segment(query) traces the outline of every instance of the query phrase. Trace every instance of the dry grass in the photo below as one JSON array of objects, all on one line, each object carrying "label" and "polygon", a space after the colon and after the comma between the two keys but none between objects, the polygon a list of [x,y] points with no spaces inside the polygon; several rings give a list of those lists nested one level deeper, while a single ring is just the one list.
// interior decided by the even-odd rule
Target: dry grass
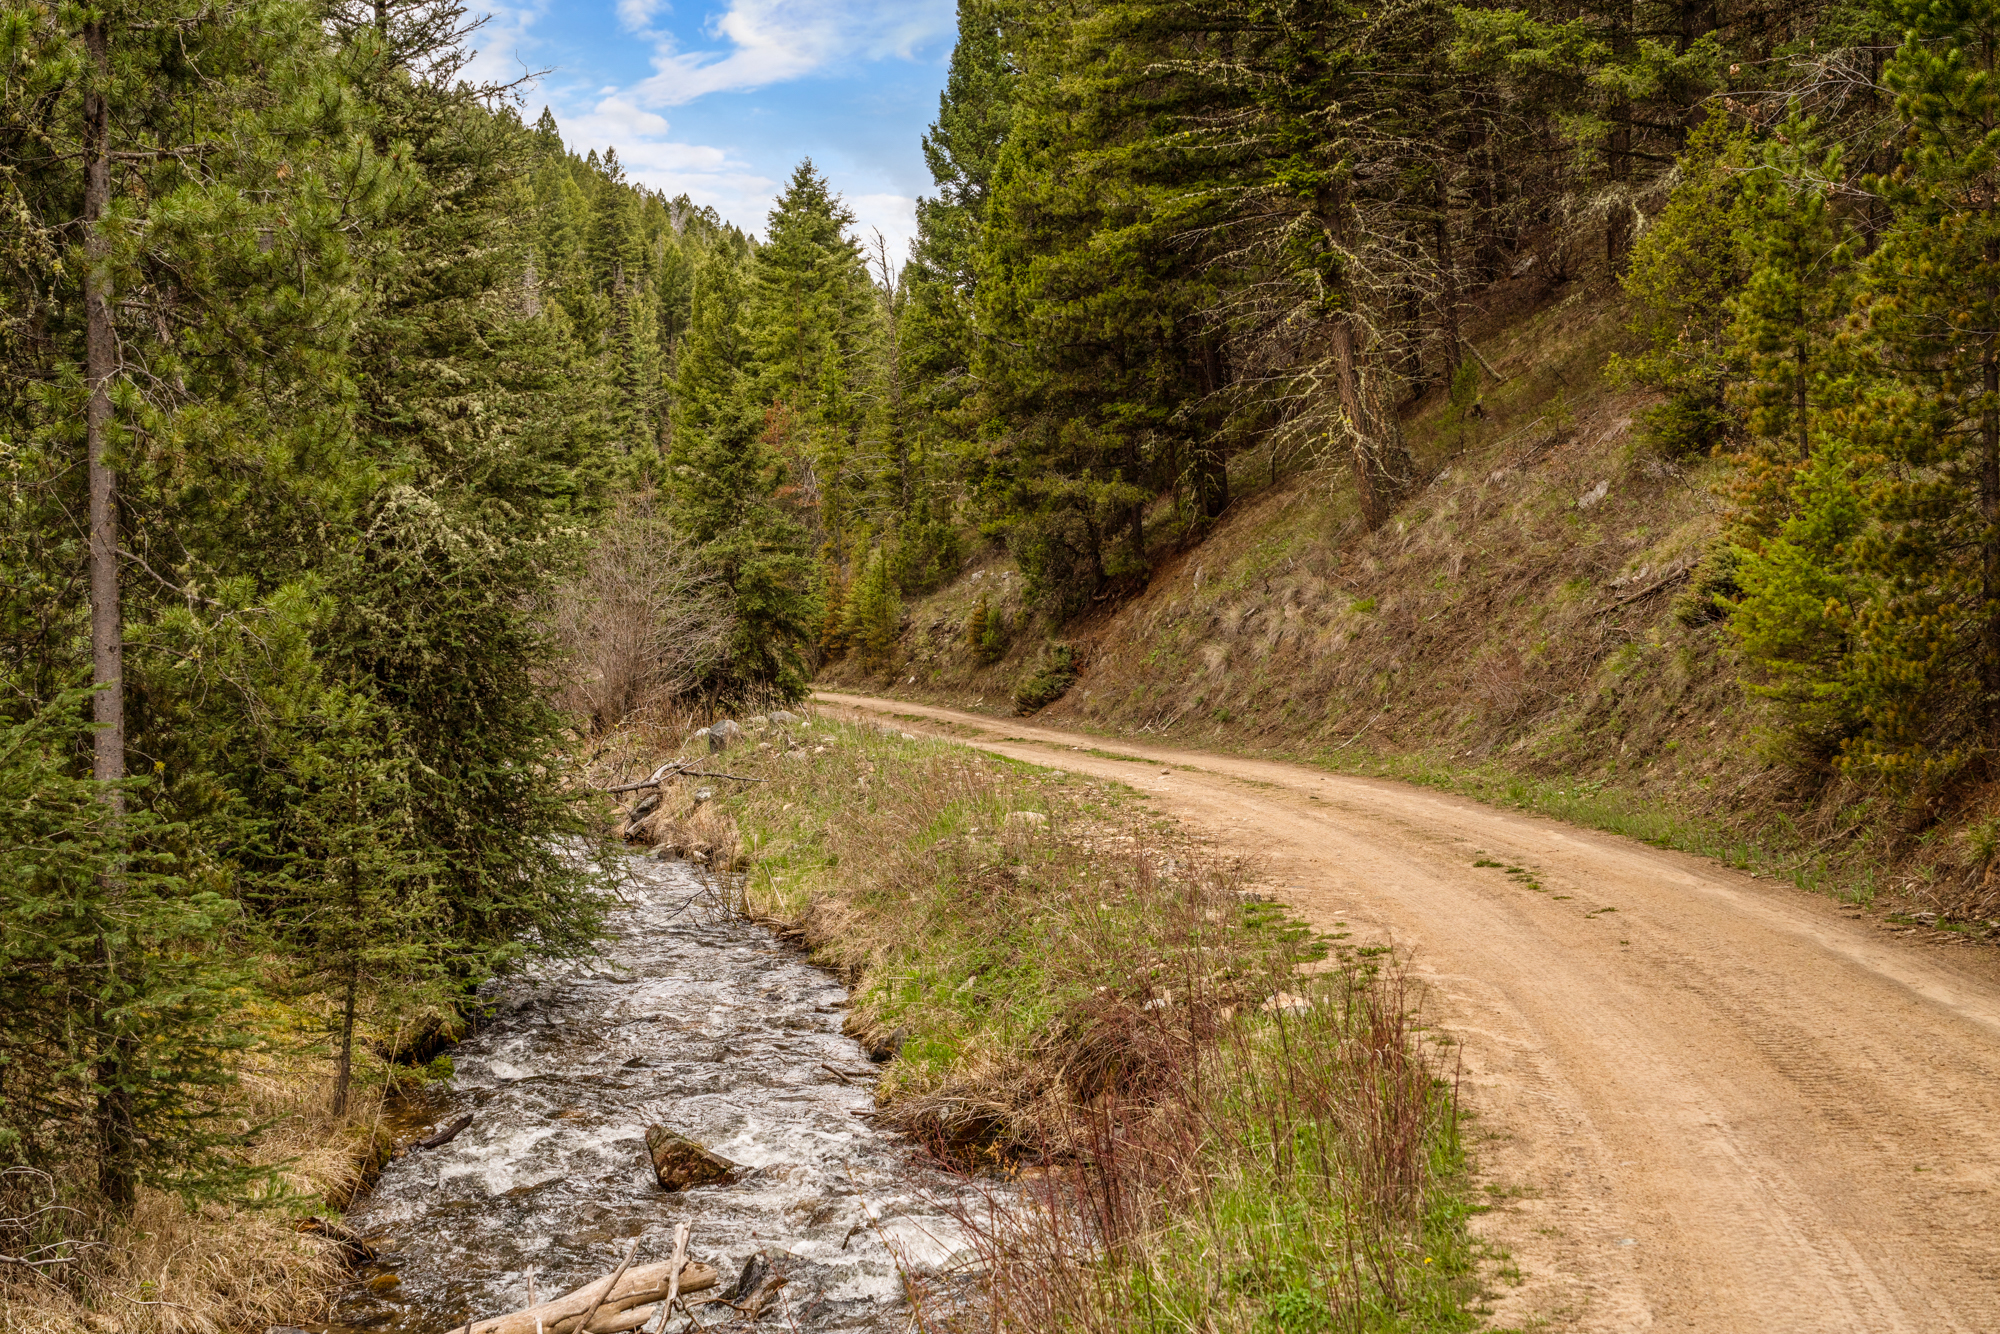
[{"label": "dry grass", "polygon": [[1446,1053],[1426,1046],[1414,1023],[1414,1003],[1406,978],[1361,964],[1319,976],[1271,1012],[1236,1015],[1206,1041],[1186,1026],[1187,1011],[1152,1011],[1161,1046],[1173,1053],[1150,1097],[1100,1100],[1094,1107],[1085,1152],[1026,1179],[1020,1194],[998,1195],[973,1227],[997,1288],[1009,1296],[989,1313],[994,1330],[1126,1332],[1144,1330],[1451,1330],[1468,1328],[1474,1276],[1458,1193],[1455,1072]]},{"label": "dry grass", "polygon": [[[0,1333],[35,1334],[88,1330],[133,1334],[208,1334],[325,1319],[328,1293],[346,1270],[340,1245],[299,1228],[301,1218],[349,1197],[360,1183],[379,1116],[382,1084],[359,1100],[354,1114],[337,1122],[327,1115],[333,1063],[320,1054],[266,1055],[249,1057],[239,1072],[239,1131],[267,1125],[246,1156],[249,1165],[275,1169],[263,1198],[236,1203],[186,1202],[174,1194],[145,1189],[131,1214],[121,1218],[64,1210],[42,1215],[27,1227],[7,1229],[10,1254],[70,1239],[72,1246],[35,1252],[44,1257],[71,1254],[75,1261],[33,1269],[17,1264],[0,1264]],[[21,1174],[0,1185],[4,1213],[19,1218],[51,1202],[87,1198],[89,1191],[64,1189],[67,1184]]]}]

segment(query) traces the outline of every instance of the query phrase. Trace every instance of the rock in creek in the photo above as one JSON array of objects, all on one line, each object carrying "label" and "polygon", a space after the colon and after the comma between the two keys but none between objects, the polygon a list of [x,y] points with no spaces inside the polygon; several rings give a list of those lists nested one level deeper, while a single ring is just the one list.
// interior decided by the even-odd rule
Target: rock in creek
[{"label": "rock in creek", "polygon": [[655,1174],[661,1187],[669,1191],[678,1191],[705,1184],[728,1180],[738,1166],[712,1153],[693,1141],[664,1127],[655,1125],[646,1128],[645,1141]]}]

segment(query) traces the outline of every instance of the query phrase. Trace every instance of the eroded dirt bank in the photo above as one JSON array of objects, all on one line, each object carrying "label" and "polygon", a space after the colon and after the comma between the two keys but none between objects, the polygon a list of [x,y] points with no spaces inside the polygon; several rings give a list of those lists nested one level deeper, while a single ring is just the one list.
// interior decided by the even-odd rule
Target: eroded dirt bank
[{"label": "eroded dirt bank", "polygon": [[1463,1039],[1467,1090],[1480,1122],[1473,1139],[1496,1208],[1476,1224],[1522,1271],[1518,1287],[1503,1282],[1495,1324],[1595,1331],[1988,1331],[2000,1329],[2000,1245],[1990,1225],[2000,1209],[2000,962],[1988,950],[1924,948],[1889,937],[1837,904],[1678,854],[1400,784],[1326,774],[1303,766],[1160,748],[906,703],[821,693],[821,706],[853,716],[888,715],[1012,758],[1126,781],[1233,852],[1255,857],[1273,890],[1316,926],[1394,942],[1433,988],[1440,1022]]}]

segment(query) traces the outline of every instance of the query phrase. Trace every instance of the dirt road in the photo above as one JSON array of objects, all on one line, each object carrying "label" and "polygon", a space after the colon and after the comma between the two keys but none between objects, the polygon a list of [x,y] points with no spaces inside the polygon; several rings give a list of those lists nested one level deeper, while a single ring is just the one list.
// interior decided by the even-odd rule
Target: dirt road
[{"label": "dirt road", "polygon": [[1302,766],[1154,747],[892,701],[822,693],[830,710],[895,715],[911,730],[941,730],[990,752],[1126,782],[1232,850],[1255,856],[1278,895],[1316,925],[1394,941],[1432,987],[1437,1020],[1462,1039],[1482,1182],[1498,1206],[1474,1225],[1520,1267],[1520,1284],[1501,1281],[1495,1325],[1582,1331],[2000,1331],[2000,963],[1988,949],[1938,949],[1902,942],[1838,904],[1674,853],[1400,784],[1325,774]]}]

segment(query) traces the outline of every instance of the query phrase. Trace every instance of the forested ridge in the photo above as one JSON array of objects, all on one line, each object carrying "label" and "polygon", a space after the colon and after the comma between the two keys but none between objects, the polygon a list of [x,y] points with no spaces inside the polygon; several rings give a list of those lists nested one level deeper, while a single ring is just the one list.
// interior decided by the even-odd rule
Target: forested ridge
[{"label": "forested ridge", "polygon": [[2000,732],[2000,7],[1903,3],[1503,5],[1240,0],[964,1],[908,257],[860,234],[833,181],[801,162],[757,236],[626,180],[614,152],[576,154],[509,89],[464,80],[477,18],[451,0],[129,0],[0,10],[0,360],[4,694],[0,722],[0,1153],[22,1206],[0,1224],[5,1284],[88,1289],[87,1235],[40,1205],[76,1201],[97,1227],[153,1190],[225,1199],[272,1188],[237,1090],[243,1062],[280,1048],[329,1052],[325,1105],[342,1114],[360,1061],[413,1060],[477,982],[528,957],[587,946],[606,872],[586,849],[601,817],[573,777],[579,745],[638,711],[796,698],[829,660],[892,667],[904,602],[949,581],[982,545],[1004,544],[1025,578],[1022,616],[979,601],[962,633],[982,659],[1048,637],[1026,705],[1065,683],[1064,625],[1142,591],[1155,567],[1209,533],[1253,454],[1346,490],[1362,531],[1387,525],[1422,483],[1402,423],[1423,402],[1471,419],[1492,373],[1463,333],[1482,299],[1508,282],[1617,281],[1634,323],[1604,374],[1648,393],[1643,447],[1664,460],[1725,459],[1729,514],[1683,613],[1732,637],[1749,689],[1776,711],[1772,753],[1807,779],[1873,784],[1918,821],[1989,771]]}]

